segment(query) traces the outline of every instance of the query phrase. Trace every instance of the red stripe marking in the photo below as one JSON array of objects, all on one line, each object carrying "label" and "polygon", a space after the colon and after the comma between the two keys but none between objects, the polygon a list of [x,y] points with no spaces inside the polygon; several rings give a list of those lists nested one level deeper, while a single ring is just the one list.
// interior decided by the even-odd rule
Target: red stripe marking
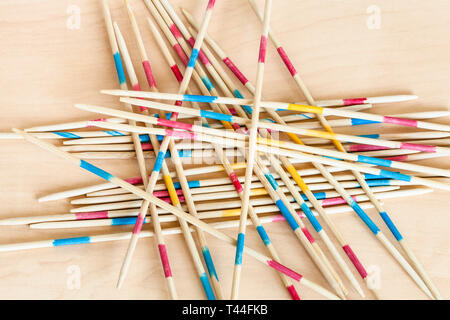
[{"label": "red stripe marking", "polygon": [[244,85],[248,82],[248,80],[237,67],[227,56],[223,61],[228,68],[233,72],[240,82]]},{"label": "red stripe marking", "polygon": [[415,120],[399,118],[384,116],[383,118],[383,122],[386,123],[396,124],[399,125],[413,127],[417,127],[417,121]]},{"label": "red stripe marking", "polygon": [[342,247],[351,261],[354,265],[357,270],[363,279],[367,277],[367,273],[365,269],[349,245],[346,245]]},{"label": "red stripe marking", "polygon": [[302,279],[302,275],[301,275],[296,272],[277,262],[273,260],[268,260],[267,263],[269,266],[279,271],[293,279],[299,281]]},{"label": "red stripe marking", "polygon": [[192,130],[193,125],[188,123],[178,122],[173,121],[159,118],[157,122],[158,125],[181,129],[186,130]]},{"label": "red stripe marking", "polygon": [[303,228],[301,229],[307,238],[310,243],[314,243],[315,241],[315,240],[312,236],[307,228]]},{"label": "red stripe marking", "polygon": [[181,83],[183,79],[183,75],[181,73],[177,65],[175,63],[174,65],[170,67],[178,82]]},{"label": "red stripe marking", "polygon": [[142,62],[146,78],[148,83],[150,87],[157,87],[155,79],[149,62],[150,61],[146,60]]},{"label": "red stripe marking", "polygon": [[294,286],[295,285],[291,285],[287,287],[287,289],[289,292],[293,300],[300,300],[300,298]]},{"label": "red stripe marking", "polygon": [[272,218],[272,222],[276,222],[285,221],[285,219],[282,215],[278,215]]},{"label": "red stripe marking", "polygon": [[267,44],[267,37],[263,36],[261,36],[260,43],[259,55],[258,60],[259,63],[265,63],[266,52]]},{"label": "red stripe marking", "polygon": [[390,149],[391,148],[381,146],[377,146],[365,144],[357,144],[349,146],[349,151],[352,152],[365,151],[384,150]]},{"label": "red stripe marking", "polygon": [[436,146],[429,145],[425,145],[408,143],[401,143],[401,144],[400,148],[403,149],[413,150],[425,152],[435,153],[436,151]]},{"label": "red stripe marking", "polygon": [[187,66],[189,59],[186,55],[185,53],[179,44],[178,43],[173,46],[174,50],[185,66]]},{"label": "red stripe marking", "polygon": [[85,212],[77,213],[75,214],[76,220],[80,220],[99,219],[103,219],[108,218],[108,211],[98,211],[94,212]]},{"label": "red stripe marking", "polygon": [[343,104],[347,106],[347,105],[351,105],[364,104],[367,99],[368,98],[354,98],[352,99],[343,99]]},{"label": "red stripe marking", "polygon": [[140,233],[143,223],[145,218],[144,215],[138,215],[135,226],[134,227],[132,232],[133,234],[137,234]]},{"label": "red stripe marking", "polygon": [[288,69],[292,76],[294,76],[298,73],[297,72],[295,68],[287,55],[287,54],[282,47],[279,47],[277,50],[281,58]]},{"label": "red stripe marking", "polygon": [[160,257],[164,272],[166,278],[168,277],[172,277],[172,274],[168,257],[166,247],[164,244],[159,244],[158,246]]},{"label": "red stripe marking", "polygon": [[229,110],[232,115],[236,115],[237,113],[235,109],[236,108],[230,107]]},{"label": "red stripe marking", "polygon": [[239,181],[237,176],[235,172],[233,171],[229,176],[231,181],[233,184],[237,192],[240,193],[243,191],[243,188],[240,182]]},{"label": "red stripe marking", "polygon": [[[176,106],[182,106],[182,103],[184,102],[177,100],[175,103]],[[176,113],[172,113],[171,118],[170,119],[174,118],[174,114]],[[178,117],[178,115],[175,116]]]}]

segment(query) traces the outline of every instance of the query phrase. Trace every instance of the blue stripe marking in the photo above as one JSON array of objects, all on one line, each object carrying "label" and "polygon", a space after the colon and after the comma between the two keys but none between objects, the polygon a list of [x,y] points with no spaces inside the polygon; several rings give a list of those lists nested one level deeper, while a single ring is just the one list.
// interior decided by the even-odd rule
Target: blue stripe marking
[{"label": "blue stripe marking", "polygon": [[241,233],[239,233],[237,238],[236,251],[235,261],[235,265],[242,265],[242,258],[244,247],[245,238],[245,234]]},{"label": "blue stripe marking", "polygon": [[276,201],[276,204],[278,208],[279,208],[282,214],[285,218],[288,223],[294,231],[299,228],[299,227],[298,223],[294,220],[294,218],[289,211],[281,199],[280,199]]},{"label": "blue stripe marking", "polygon": [[223,114],[205,110],[200,110],[200,116],[203,117],[216,120],[230,122],[232,121],[232,117],[231,115]]},{"label": "blue stripe marking", "polygon": [[209,123],[205,122],[201,124],[203,125],[201,126],[205,127],[210,128],[210,127]]},{"label": "blue stripe marking", "polygon": [[[235,89],[233,92],[233,95],[237,98],[244,99],[244,97],[239,90]],[[250,115],[251,115],[253,110],[252,109],[250,106],[246,105],[241,105],[242,107],[245,111],[246,112]]]},{"label": "blue stripe marking", "polygon": [[219,281],[215,268],[209,249],[207,247],[203,247],[205,248],[202,248],[202,252],[210,277],[215,277]]},{"label": "blue stripe marking", "polygon": [[192,51],[189,61],[187,66],[193,68],[195,67],[195,64],[198,57],[199,51],[198,49],[194,48]]},{"label": "blue stripe marking", "polygon": [[203,273],[200,277],[201,282],[208,300],[216,300],[211,286],[207,277],[206,273]]},{"label": "blue stripe marking", "polygon": [[270,244],[271,242],[263,226],[258,226],[256,227],[258,234],[259,232],[260,238],[261,238],[263,242],[266,246]]},{"label": "blue stripe marking", "polygon": [[87,162],[83,160],[80,160],[80,167],[85,169],[108,181],[110,181],[114,176],[107,172]]},{"label": "blue stripe marking", "polygon": [[113,55],[114,59],[115,65],[119,81],[120,84],[122,84],[126,82],[125,74],[124,71],[121,59],[120,53],[118,52],[117,52]]},{"label": "blue stripe marking", "polygon": [[383,220],[390,230],[392,234],[393,234],[397,241],[401,241],[403,238],[402,236],[390,218],[387,213],[383,211],[379,213]]},{"label": "blue stripe marking", "polygon": [[353,209],[363,221],[372,232],[376,235],[380,232],[380,230],[369,217],[359,205],[352,199],[350,203],[350,205]]},{"label": "blue stripe marking", "polygon": [[[127,225],[134,225],[136,222],[137,221],[137,217],[127,217],[123,218],[114,218],[111,220],[111,224],[112,226]],[[144,222],[145,224],[145,221]]]},{"label": "blue stripe marking", "polygon": [[265,176],[271,185],[274,190],[276,190],[280,187],[279,186],[277,182],[274,177],[273,177],[271,173],[267,173],[266,175],[265,173]]},{"label": "blue stripe marking", "polygon": [[[108,130],[110,131],[105,131],[106,134],[113,136],[124,136],[126,135],[122,133],[114,130]],[[148,138],[148,135],[147,136]]]},{"label": "blue stripe marking", "polygon": [[378,165],[378,166],[391,167],[392,161],[390,160],[383,159],[379,158],[371,157],[360,155],[358,155],[357,160],[359,162],[371,164]]},{"label": "blue stripe marking", "polygon": [[322,227],[310,209],[304,201],[301,205],[300,204],[302,210],[305,214],[313,227],[316,231],[316,232],[320,232],[322,229]]},{"label": "blue stripe marking", "polygon": [[183,101],[191,101],[198,102],[211,103],[218,99],[217,98],[216,96],[210,96],[192,95],[187,94],[183,95]]},{"label": "blue stripe marking", "polygon": [[81,137],[73,133],[67,132],[52,132],[55,134],[64,138],[81,138]]},{"label": "blue stripe marking", "polygon": [[411,180],[411,176],[399,173],[386,170],[380,170],[380,175],[394,179],[399,180],[410,182]]},{"label": "blue stripe marking", "polygon": [[53,246],[61,246],[68,245],[83,244],[90,243],[90,237],[75,237],[73,238],[67,238],[59,239],[55,239],[52,243]]},{"label": "blue stripe marking", "polygon": [[375,139],[377,139],[381,136],[378,134],[369,134],[365,135],[359,135],[357,136],[363,137]]},{"label": "blue stripe marking", "polygon": [[351,123],[353,126],[358,125],[372,124],[377,123],[382,123],[378,121],[374,121],[368,120],[355,118],[351,118]]},{"label": "blue stripe marking", "polygon": [[206,87],[208,91],[211,91],[214,87],[210,79],[206,76],[201,78],[202,81]]},{"label": "blue stripe marking", "polygon": [[165,157],[165,153],[161,151],[159,151],[158,155],[155,161],[153,169],[154,172],[158,172],[160,171]]},{"label": "blue stripe marking", "polygon": [[384,186],[390,186],[391,184],[391,180],[389,179],[377,179],[373,180],[370,180],[366,181],[366,182],[369,187]]}]

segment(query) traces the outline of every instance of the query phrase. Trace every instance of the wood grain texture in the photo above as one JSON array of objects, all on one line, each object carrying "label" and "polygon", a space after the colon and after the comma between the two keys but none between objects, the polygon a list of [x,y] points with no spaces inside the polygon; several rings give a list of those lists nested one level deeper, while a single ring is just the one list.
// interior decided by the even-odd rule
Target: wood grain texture
[{"label": "wood grain texture", "polygon": [[[426,1],[386,0],[357,1],[313,0],[286,0],[274,2],[271,24],[314,97],[319,99],[400,94],[417,94],[419,101],[376,106],[373,111],[382,114],[449,109],[450,95],[447,87],[450,80],[450,37],[449,2],[445,0]],[[0,72],[0,131],[91,118],[92,114],[73,108],[74,102],[118,106],[116,99],[98,94],[100,89],[117,88],[117,81],[99,3],[91,0],[31,1],[0,1],[0,36],[2,40]],[[128,241],[0,253],[0,298],[53,299],[166,299],[167,295],[157,253],[150,238],[139,242],[130,272],[122,290],[113,289]],[[68,200],[38,204],[36,198],[48,193],[99,182],[97,178],[25,142],[1,140],[0,173],[0,218],[68,212]],[[450,263],[448,227],[450,223],[448,193],[436,191],[416,199],[385,200],[385,205],[444,297],[450,297]],[[222,0],[217,2],[208,31],[254,83],[261,25],[245,0]],[[381,293],[388,299],[421,299],[426,298],[354,215],[340,215],[333,218],[367,267],[381,270]],[[288,294],[273,271],[249,257],[245,257],[240,295],[241,299],[289,299]],[[309,278],[327,287],[326,283],[314,266],[285,222],[266,227],[284,262]],[[184,299],[204,299],[201,287],[181,236],[169,236],[167,244],[179,296]],[[270,43],[266,62],[264,97],[271,100],[304,100]],[[177,84],[170,73],[145,22],[148,12],[141,0],[131,0],[161,92],[176,92]],[[126,231],[131,227],[101,228],[85,230],[30,230],[26,227],[1,227],[0,243],[7,243]],[[208,240],[225,292],[230,293],[235,249],[209,236]],[[142,84],[145,80],[125,9],[120,0],[110,0],[113,19],[117,21],[126,39]],[[105,160],[93,162],[121,177],[137,176],[139,170],[133,161]],[[183,6],[200,19],[207,1],[171,0],[175,8]],[[366,9],[375,4],[381,9],[381,29],[368,30]],[[71,30],[66,27],[69,5],[77,5],[81,11],[81,28]],[[352,130],[352,133],[398,131],[395,127],[371,125]],[[73,265],[81,271],[80,289],[70,289],[69,285]],[[263,251],[254,229],[249,227],[248,244]],[[321,297],[302,286],[297,287],[303,299],[317,299]],[[421,162],[448,169],[448,157]],[[383,225],[373,209],[368,212],[378,224]],[[358,298],[353,290],[348,298]],[[448,119],[436,119],[441,123],[448,123]],[[237,230],[225,230],[232,236]]]}]

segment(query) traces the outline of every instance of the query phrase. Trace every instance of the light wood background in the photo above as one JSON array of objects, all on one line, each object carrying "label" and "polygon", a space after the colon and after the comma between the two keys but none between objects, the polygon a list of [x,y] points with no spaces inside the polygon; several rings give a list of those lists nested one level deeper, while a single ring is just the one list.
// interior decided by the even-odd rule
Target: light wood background
[{"label": "light wood background", "polygon": [[[273,2],[272,25],[313,95],[316,99],[403,94],[417,94],[421,99],[412,102],[376,106],[375,112],[383,114],[429,110],[446,110],[450,103],[448,84],[450,80],[450,38],[449,1],[387,0],[338,1],[334,0],[285,0]],[[118,100],[98,94],[101,88],[117,88],[117,81],[99,3],[91,0],[5,0],[0,2],[0,91],[1,131],[9,131],[11,127],[23,128],[43,124],[58,123],[92,118],[91,114],[72,108],[73,103],[90,103],[116,106]],[[12,252],[0,254],[0,299],[166,299],[167,295],[158,258],[151,239],[143,239],[139,243],[128,277],[122,290],[116,290],[115,285],[127,245],[126,241]],[[70,206],[66,200],[39,204],[35,199],[51,192],[97,183],[99,179],[25,142],[17,141],[0,141],[0,218],[68,212]],[[386,208],[393,217],[427,271],[447,299],[450,295],[449,260],[449,208],[448,193],[436,191],[416,199],[406,198],[385,201]],[[209,31],[248,76],[254,82],[260,25],[245,0],[218,0]],[[422,299],[426,297],[400,268],[354,215],[332,216],[368,268],[381,271],[381,293],[388,299]],[[245,257],[240,299],[289,299],[288,294],[273,271],[249,257]],[[285,222],[266,226],[284,262],[314,281],[328,287]],[[184,299],[204,299],[201,287],[181,236],[169,236],[166,241],[179,296]],[[304,100],[270,44],[265,75],[264,95],[267,99]],[[0,227],[0,243],[9,243],[126,231],[128,227],[49,231],[32,231],[24,227]],[[144,20],[149,14],[141,0],[130,0],[139,22],[157,80],[162,91],[175,92],[177,86],[153,40]],[[225,292],[230,293],[234,256],[233,248],[209,236],[208,240]],[[127,16],[120,0],[110,0],[113,18],[117,20],[137,62],[138,57]],[[134,161],[108,161],[94,162],[122,177],[136,176],[138,172]],[[171,0],[176,9],[182,5],[200,19],[207,0]],[[71,4],[81,8],[81,29],[70,30],[66,25]],[[370,16],[366,11],[373,4],[381,9],[381,24],[379,29],[369,29],[366,24]],[[71,289],[67,284],[74,269],[79,268],[81,275],[80,289]],[[371,125],[352,132],[377,132],[400,129]],[[249,228],[248,244],[255,248],[263,249],[254,230]],[[298,291],[305,300],[323,298],[297,284]],[[448,168],[448,157],[426,162],[437,167]],[[374,210],[368,210],[375,221],[383,225]],[[348,298],[359,298],[352,289]],[[442,123],[449,123],[447,119],[436,119]],[[225,230],[232,236],[237,230]],[[140,79],[144,79],[142,71],[138,69]]]}]

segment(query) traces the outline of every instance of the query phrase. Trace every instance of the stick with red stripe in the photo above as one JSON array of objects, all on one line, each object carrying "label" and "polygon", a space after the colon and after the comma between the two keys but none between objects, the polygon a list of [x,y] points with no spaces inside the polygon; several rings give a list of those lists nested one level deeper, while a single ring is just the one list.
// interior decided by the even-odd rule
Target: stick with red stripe
[{"label": "stick with red stripe", "polygon": [[[170,173],[164,161],[167,148],[171,141],[170,137],[165,138],[160,147],[155,135],[149,135],[155,148],[160,150],[154,150],[157,155],[150,180],[151,182],[146,191],[152,193],[160,171],[162,171],[165,183],[169,191],[169,194],[174,205],[175,205],[181,210],[180,199],[175,191],[174,193],[175,188],[172,181]],[[189,227],[185,221],[180,220],[180,226],[183,231],[188,248],[191,254],[202,284],[203,288],[208,299],[215,299],[215,297],[205,272],[194,241],[190,232],[189,231]],[[118,44],[122,44],[123,52],[130,79],[133,85],[133,87],[140,90],[140,87],[127,49],[123,37],[120,37],[121,41]],[[142,226],[142,220],[136,219],[135,230],[140,230]],[[143,205],[145,209],[141,211],[144,216],[148,208],[149,203],[144,201]],[[157,218],[156,206],[152,210],[152,219]],[[154,85],[155,82],[153,77],[153,82],[148,83],[153,90],[158,91]],[[133,252],[133,250],[131,250],[125,261],[130,259]],[[124,280],[124,275],[119,279],[119,283]],[[201,230],[198,230],[197,235],[203,234]],[[177,115],[175,112],[172,117],[176,119]],[[141,108],[141,110],[146,110],[146,108]],[[127,266],[126,261],[123,266]],[[123,273],[126,274],[126,268]],[[208,253],[208,258],[211,258]]]},{"label": "stick with red stripe", "polygon": [[[388,227],[404,250],[410,258],[421,277],[437,299],[441,298],[440,294],[425,272],[415,256],[407,245],[388,215],[383,208],[378,200],[375,196],[362,175],[357,170],[352,170],[352,172]],[[310,105],[316,104],[311,94],[295,69],[287,54],[272,32],[270,36],[278,51],[283,61]],[[386,240],[380,230],[376,236],[410,275],[421,288],[423,283],[418,283],[416,274],[411,274],[409,264],[407,267],[407,262],[402,259],[397,258],[398,253],[390,243]],[[317,117],[323,128],[332,134],[334,133],[326,118],[318,112]],[[383,117],[386,123],[393,123],[407,125],[411,124],[399,118]],[[333,143],[340,152],[346,152],[341,143],[337,140],[333,140]],[[261,20],[261,15],[253,0],[248,0],[256,13]],[[342,196],[351,203],[352,203],[346,191]]]}]

